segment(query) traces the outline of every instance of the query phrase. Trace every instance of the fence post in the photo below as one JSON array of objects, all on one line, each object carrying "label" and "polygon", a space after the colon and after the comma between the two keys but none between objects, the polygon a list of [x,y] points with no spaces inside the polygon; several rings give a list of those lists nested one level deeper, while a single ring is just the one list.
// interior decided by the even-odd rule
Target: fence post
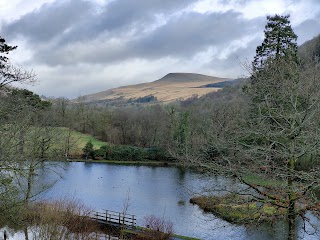
[{"label": "fence post", "polygon": [[108,222],[108,210],[106,210],[106,222]]},{"label": "fence post", "polygon": [[121,225],[121,215],[120,214],[122,213],[119,213],[119,225]]}]

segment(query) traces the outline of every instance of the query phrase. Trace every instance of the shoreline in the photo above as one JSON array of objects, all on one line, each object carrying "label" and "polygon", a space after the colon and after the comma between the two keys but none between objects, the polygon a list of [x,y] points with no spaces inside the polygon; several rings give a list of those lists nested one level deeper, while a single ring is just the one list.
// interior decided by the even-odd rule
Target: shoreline
[{"label": "shoreline", "polygon": [[73,159],[67,159],[66,162],[75,162],[94,163],[101,163],[119,165],[129,165],[148,166],[169,167],[173,166],[177,167],[181,166],[180,164],[176,162],[158,161],[127,161],[109,160],[97,160]]},{"label": "shoreline", "polygon": [[286,213],[285,209],[278,209],[274,206],[272,204],[259,202],[255,200],[234,194],[229,194],[222,196],[203,196],[193,197],[188,201],[192,204],[196,205],[205,212],[209,212],[226,221],[233,224],[247,224],[259,222],[272,222],[277,219],[282,219],[285,217]]}]

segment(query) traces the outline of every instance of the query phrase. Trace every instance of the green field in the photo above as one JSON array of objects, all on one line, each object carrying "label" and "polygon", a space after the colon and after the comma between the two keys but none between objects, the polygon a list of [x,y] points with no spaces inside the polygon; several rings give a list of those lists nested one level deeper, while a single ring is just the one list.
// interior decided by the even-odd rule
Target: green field
[{"label": "green field", "polygon": [[82,149],[85,145],[87,142],[91,141],[93,145],[94,149],[99,149],[101,146],[109,144],[106,142],[104,142],[97,139],[91,135],[87,134],[79,133],[81,132],[72,131],[71,133],[73,138],[76,139],[77,139],[77,144],[78,148],[82,150]]},{"label": "green field", "polygon": [[[78,154],[82,153],[82,149],[83,149],[87,142],[91,141],[93,145],[94,149],[98,149],[102,146],[104,145],[108,145],[108,143],[106,142],[101,141],[97,139],[93,136],[88,134],[84,134],[73,130],[72,129],[70,133],[71,133],[70,137],[72,144],[72,153]],[[69,129],[64,127],[59,127],[58,130],[61,131],[61,135],[66,136],[68,135]]]}]

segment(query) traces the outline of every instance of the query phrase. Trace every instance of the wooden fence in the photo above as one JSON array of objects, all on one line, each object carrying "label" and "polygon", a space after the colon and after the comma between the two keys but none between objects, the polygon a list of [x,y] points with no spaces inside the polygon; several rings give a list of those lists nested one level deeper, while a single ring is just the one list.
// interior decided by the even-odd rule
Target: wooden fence
[{"label": "wooden fence", "polygon": [[93,212],[89,215],[91,219],[103,224],[112,225],[119,227],[132,228],[132,229],[135,228],[136,224],[136,219],[135,215],[126,214],[118,212],[107,210],[103,211],[105,212]]}]

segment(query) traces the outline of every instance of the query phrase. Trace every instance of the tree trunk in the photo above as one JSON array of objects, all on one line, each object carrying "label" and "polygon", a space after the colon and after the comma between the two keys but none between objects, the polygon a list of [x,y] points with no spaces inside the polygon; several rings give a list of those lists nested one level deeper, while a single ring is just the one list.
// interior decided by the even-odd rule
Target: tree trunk
[{"label": "tree trunk", "polygon": [[287,215],[288,225],[288,240],[296,240],[296,222],[295,203],[295,193],[293,187],[294,175],[293,174],[296,160],[294,159],[290,159],[288,163],[288,194],[289,202]]},{"label": "tree trunk", "polygon": [[22,129],[19,134],[19,143],[18,148],[19,146],[18,152],[21,154],[25,153],[24,152],[25,136],[25,130]]},{"label": "tree trunk", "polygon": [[29,240],[28,235],[28,228],[25,224],[23,231],[24,231],[25,239],[25,240]]},{"label": "tree trunk", "polygon": [[[27,213],[28,215],[29,209],[29,204],[31,196],[32,184],[33,177],[34,171],[34,167],[33,169],[32,163],[31,163],[28,170],[27,185],[26,193],[24,201],[25,206],[25,210]],[[25,240],[28,240],[28,226],[26,225],[24,225],[23,229],[25,237]]]},{"label": "tree trunk", "polygon": [[24,201],[27,212],[29,207],[29,202],[31,197],[32,183],[35,169],[34,168],[32,165],[32,164],[31,162],[28,170],[27,186],[26,193]]},{"label": "tree trunk", "polygon": [[288,240],[296,240],[296,220],[295,209],[294,204],[295,206],[295,201],[290,200],[289,203],[288,214],[287,219],[288,217]]},{"label": "tree trunk", "polygon": [[69,127],[68,132],[67,138],[66,141],[65,152],[65,156],[67,159],[70,153],[70,142],[71,134],[71,130]]}]

